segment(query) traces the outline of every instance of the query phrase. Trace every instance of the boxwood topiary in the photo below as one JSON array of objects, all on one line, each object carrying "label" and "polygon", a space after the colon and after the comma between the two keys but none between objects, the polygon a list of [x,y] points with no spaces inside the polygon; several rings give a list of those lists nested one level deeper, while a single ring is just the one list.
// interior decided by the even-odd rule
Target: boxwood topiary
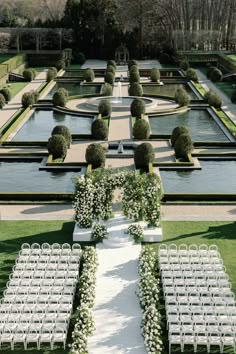
[{"label": "boxwood topiary", "polygon": [[53,135],[49,138],[47,146],[49,154],[53,155],[53,159],[61,158],[65,158],[67,153],[67,144],[66,140],[64,136],[60,134],[57,134]]},{"label": "boxwood topiary", "polygon": [[190,101],[189,95],[187,93],[184,89],[178,89],[175,93],[175,100],[179,105],[180,107],[184,106],[188,106],[188,105]]},{"label": "boxwood topiary", "polygon": [[129,80],[131,84],[135,82],[138,83],[140,82],[140,76],[138,72],[131,72],[129,78]]},{"label": "boxwood topiary", "polygon": [[70,148],[71,140],[72,140],[71,135],[69,128],[64,125],[58,125],[54,127],[52,131],[51,135],[55,135],[62,134],[65,139],[67,143],[67,147]]},{"label": "boxwood topiary", "polygon": [[182,70],[187,71],[188,70],[190,66],[188,61],[185,59],[186,60],[182,60],[179,65]]},{"label": "boxwood topiary", "polygon": [[94,70],[90,68],[89,68],[85,70],[84,73],[84,80],[87,82],[93,82],[95,77]]},{"label": "boxwood topiary", "polygon": [[207,74],[206,75],[208,79],[210,79],[212,71],[218,68],[214,66],[210,66],[207,70]]},{"label": "boxwood topiary", "polygon": [[0,108],[1,110],[4,106],[6,102],[4,95],[0,93]]},{"label": "boxwood topiary", "polygon": [[134,72],[139,74],[139,67],[136,65],[132,65],[129,70],[129,72],[130,74]]},{"label": "boxwood topiary", "polygon": [[66,106],[67,98],[65,94],[61,91],[58,90],[58,91],[54,93],[52,100],[54,106],[66,107],[64,106]]},{"label": "boxwood topiary", "polygon": [[54,79],[57,75],[57,70],[56,68],[52,69],[54,68],[49,68],[47,72],[46,81],[49,82]]},{"label": "boxwood topiary", "polygon": [[128,65],[128,69],[130,69],[133,65],[138,66],[138,62],[137,61],[132,59],[133,60],[129,60]]},{"label": "boxwood topiary", "polygon": [[222,105],[222,101],[220,97],[217,95],[213,93],[209,96],[208,100],[208,104],[211,106],[215,107],[216,109],[220,109]]},{"label": "boxwood topiary", "polygon": [[106,72],[110,72],[114,74],[115,75],[116,70],[114,66],[110,65],[108,65],[106,69]]},{"label": "boxwood topiary", "polygon": [[22,99],[21,100],[23,108],[27,108],[31,106],[35,103],[35,96],[33,92],[32,91],[30,92],[26,92],[22,95]]},{"label": "boxwood topiary", "polygon": [[187,68],[186,76],[188,80],[191,80],[195,82],[198,82],[198,78],[197,74],[195,70],[191,68],[189,68],[188,70]]},{"label": "boxwood topiary", "polygon": [[129,88],[129,95],[132,96],[141,96],[143,95],[143,91],[142,86],[137,82],[135,82],[131,84]]},{"label": "boxwood topiary", "polygon": [[135,139],[140,139],[140,140],[144,139],[148,139],[150,136],[150,126],[148,122],[144,119],[136,119],[136,121],[133,127],[133,135]]},{"label": "boxwood topiary", "polygon": [[185,126],[177,126],[177,127],[173,129],[171,136],[171,144],[173,148],[174,146],[176,141],[180,135],[184,134],[188,134],[190,135],[189,129]]},{"label": "boxwood topiary", "polygon": [[176,158],[181,158],[186,159],[188,154],[189,154],[192,152],[193,148],[193,143],[190,135],[188,134],[181,134],[176,141],[174,147]]},{"label": "boxwood topiary", "polygon": [[132,117],[141,118],[142,114],[145,114],[145,104],[143,100],[139,98],[135,98],[131,104],[130,109],[130,110]]},{"label": "boxwood topiary", "polygon": [[91,128],[92,133],[92,137],[95,139],[100,140],[106,140],[108,137],[108,128],[106,124],[103,120],[104,119],[95,119],[97,120],[93,121]]},{"label": "boxwood topiary", "polygon": [[1,93],[4,97],[7,104],[11,99],[12,96],[10,90],[7,88],[2,88],[0,91],[0,95]]},{"label": "boxwood topiary", "polygon": [[110,65],[114,67],[116,70],[116,62],[113,60],[108,60],[107,62],[107,66]]},{"label": "boxwood topiary", "polygon": [[134,160],[136,168],[138,169],[147,168],[148,164],[153,162],[155,158],[155,155],[153,147],[151,144],[151,143],[146,142],[139,145],[135,148],[134,156]]},{"label": "boxwood topiary", "polygon": [[112,96],[113,90],[112,84],[111,86],[109,83],[105,82],[102,88],[102,94],[106,96]]},{"label": "boxwood topiary", "polygon": [[75,62],[81,65],[83,65],[85,63],[86,59],[85,54],[81,52],[77,52],[79,53],[75,53],[73,54]]},{"label": "boxwood topiary", "polygon": [[112,72],[106,71],[105,78],[105,82],[111,85],[112,85],[114,84],[115,76]]},{"label": "boxwood topiary", "polygon": [[63,87],[60,88],[56,91],[60,93],[64,95],[65,95],[66,98],[68,98],[68,91]]},{"label": "boxwood topiary", "polygon": [[96,168],[104,166],[106,158],[105,151],[101,144],[93,143],[87,146],[85,157],[87,163],[92,165],[93,168]]},{"label": "boxwood topiary", "polygon": [[210,76],[211,81],[216,82],[218,82],[222,80],[223,76],[222,72],[217,68],[214,68],[212,71],[211,69]]},{"label": "boxwood topiary", "polygon": [[64,70],[66,65],[64,60],[62,59],[61,59],[57,61],[55,65],[55,66],[58,71],[62,69]]},{"label": "boxwood topiary", "polygon": [[160,80],[160,71],[158,69],[154,68],[152,68],[150,74],[150,78],[152,82],[159,82]]},{"label": "boxwood topiary", "polygon": [[25,69],[23,72],[23,76],[25,80],[25,81],[29,82],[33,80],[35,76],[34,75],[34,71],[33,73],[32,69]]},{"label": "boxwood topiary", "polygon": [[231,96],[231,101],[232,103],[236,103],[236,91],[233,91],[232,95]]},{"label": "boxwood topiary", "polygon": [[104,99],[99,102],[99,103],[98,109],[99,113],[103,116],[101,117],[110,116],[111,112],[112,109],[110,100],[106,99]]}]

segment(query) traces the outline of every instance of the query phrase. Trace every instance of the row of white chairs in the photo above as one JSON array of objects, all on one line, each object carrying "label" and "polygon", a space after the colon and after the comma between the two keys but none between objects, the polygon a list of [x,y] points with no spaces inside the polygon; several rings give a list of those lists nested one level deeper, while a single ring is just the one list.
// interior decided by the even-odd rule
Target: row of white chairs
[{"label": "row of white chairs", "polygon": [[23,243],[21,247],[20,255],[21,254],[36,254],[40,253],[45,254],[53,254],[54,250],[56,255],[57,254],[61,255],[65,250],[65,254],[67,254],[67,251],[74,253],[79,253],[81,252],[81,248],[80,244],[76,243],[73,244],[72,247],[67,243],[65,243],[61,245],[58,243],[54,243],[51,245],[48,243],[44,243],[41,245],[37,243],[34,243],[31,245],[27,243]]},{"label": "row of white chairs", "polygon": [[190,245],[184,244],[177,245],[173,243],[173,244],[168,245],[163,243],[159,246],[159,255],[170,253],[180,253],[185,254],[185,253],[189,254],[193,254],[197,252],[201,253],[208,252],[209,256],[211,253],[212,255],[217,254],[219,253],[217,245],[213,244],[212,245],[202,244],[201,245],[191,244]]},{"label": "row of white chairs", "polygon": [[24,265],[34,266],[41,263],[46,264],[56,264],[64,263],[70,265],[68,264],[74,263],[78,264],[80,260],[80,255],[78,254],[64,255],[44,255],[40,254],[42,255],[23,255],[19,256],[16,260],[16,264],[18,265],[18,264],[23,266]]},{"label": "row of white chairs", "polygon": [[41,287],[40,286],[36,287],[19,286],[19,287],[16,286],[8,287],[5,290],[5,294],[8,295],[32,295],[30,294],[39,295],[44,295],[42,294],[51,295],[55,295],[59,296],[64,295],[74,295],[75,293],[75,288],[69,287],[58,286],[58,287],[49,286]]}]

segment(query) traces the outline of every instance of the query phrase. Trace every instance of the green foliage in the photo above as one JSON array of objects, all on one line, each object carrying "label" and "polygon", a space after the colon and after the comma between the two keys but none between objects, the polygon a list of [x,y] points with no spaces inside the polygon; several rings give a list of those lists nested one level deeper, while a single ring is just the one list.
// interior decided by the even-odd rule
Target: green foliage
[{"label": "green foliage", "polygon": [[130,75],[132,73],[138,73],[139,75],[139,67],[136,65],[132,65],[129,70]]},{"label": "green foliage", "polygon": [[145,104],[143,100],[139,98],[135,98],[131,104],[130,109],[132,117],[141,118],[142,114],[145,114]]},{"label": "green foliage", "polygon": [[100,140],[106,140],[108,137],[108,128],[106,124],[103,120],[104,119],[95,119],[97,120],[93,121],[91,128],[92,133],[92,137],[95,139]]},{"label": "green foliage", "polygon": [[87,82],[93,82],[95,77],[94,70],[90,68],[89,68],[85,70],[84,73],[84,80]]},{"label": "green foliage", "polygon": [[138,66],[138,62],[135,60],[130,60],[128,63],[128,67],[129,71],[130,69],[133,65]]},{"label": "green foliage", "polygon": [[236,91],[233,91],[232,95],[231,96],[231,101],[232,103],[236,103]]},{"label": "green foliage", "polygon": [[215,107],[216,109],[220,109],[222,105],[222,101],[220,97],[217,95],[213,93],[213,95],[212,93],[208,99],[208,104],[211,106]]},{"label": "green foliage", "polygon": [[150,77],[152,82],[160,82],[160,71],[158,69],[154,68],[152,68],[150,73]]},{"label": "green foliage", "polygon": [[58,71],[62,69],[63,70],[64,70],[66,65],[64,60],[62,59],[58,60],[55,64],[55,66]]},{"label": "green foliage", "polygon": [[116,69],[116,62],[113,60],[108,60],[107,63],[107,65],[111,65],[112,66]]},{"label": "green foliage", "polygon": [[142,86],[137,82],[135,82],[131,84],[129,88],[129,95],[132,96],[141,96],[143,95],[143,91]]},{"label": "green foliage", "polygon": [[54,93],[52,100],[54,106],[66,107],[64,106],[66,106],[67,98],[65,94],[62,90],[61,88],[59,91],[58,89],[58,91]]},{"label": "green foliage", "polygon": [[114,66],[112,65],[107,65],[106,72],[111,72],[114,76],[115,74],[116,70]]},{"label": "green foliage", "polygon": [[182,60],[179,65],[182,70],[187,71],[188,70],[190,66],[188,61],[185,59],[186,60]]},{"label": "green foliage", "polygon": [[23,108],[26,108],[31,106],[36,103],[37,103],[39,95],[38,92],[37,92],[33,90],[29,91],[31,92],[25,92],[22,96],[22,102],[21,100]]},{"label": "green foliage", "polygon": [[153,147],[151,144],[151,143],[146,142],[139,145],[135,148],[134,156],[134,160],[136,168],[137,169],[147,168],[149,163],[153,162],[155,158],[155,155]]},{"label": "green foliage", "polygon": [[53,67],[52,67],[50,68],[49,68],[47,72],[46,81],[49,82],[54,79],[57,75],[57,69]]},{"label": "green foliage", "polygon": [[112,96],[113,90],[113,89],[112,85],[106,82],[105,82],[102,88],[102,94],[106,96]]},{"label": "green foliage", "polygon": [[173,129],[171,137],[171,144],[173,148],[174,146],[176,141],[180,135],[185,134],[190,134],[189,129],[185,126],[177,126],[177,127]]},{"label": "green foliage", "polygon": [[6,102],[5,99],[4,95],[0,93],[0,108],[1,110],[4,106]]},{"label": "green foliage", "polygon": [[29,82],[33,80],[35,76],[34,73],[32,69],[25,69],[23,72],[23,78],[24,76],[25,81]]},{"label": "green foliage", "polygon": [[218,68],[214,66],[210,66],[207,70],[207,74],[206,74],[208,79],[210,79],[211,75],[212,72],[216,69]]},{"label": "green foliage", "polygon": [[111,105],[111,101],[107,99],[102,99],[99,103],[98,109],[99,113],[103,116],[102,117],[110,116],[112,109]]},{"label": "green foliage", "polygon": [[63,125],[58,125],[54,127],[52,131],[51,135],[55,135],[62,134],[65,139],[67,143],[67,147],[70,148],[71,140],[72,140],[71,135],[69,128]]},{"label": "green foliage", "polygon": [[0,95],[1,93],[4,97],[7,104],[11,99],[12,95],[11,97],[11,93],[9,89],[7,88],[2,88],[0,91]]},{"label": "green foliage", "polygon": [[128,230],[129,236],[130,236],[134,239],[135,243],[139,243],[143,241],[144,231],[142,226],[138,224],[131,224],[130,226],[129,224]]},{"label": "green foliage", "polygon": [[81,65],[83,65],[85,63],[86,59],[85,54],[81,52],[77,52],[79,53],[74,53],[74,56],[73,54],[75,62]]},{"label": "green foliage", "polygon": [[211,81],[216,82],[218,82],[222,80],[223,76],[222,72],[217,68],[215,68],[211,71],[210,76]]},{"label": "green foliage", "polygon": [[108,233],[106,225],[100,224],[95,224],[93,227],[92,231],[91,240],[95,242],[101,242],[108,237]]},{"label": "green foliage", "polygon": [[186,159],[187,155],[191,153],[193,149],[193,143],[190,135],[188,134],[181,134],[177,139],[174,147],[176,158],[181,158]]},{"label": "green foliage", "polygon": [[129,80],[131,84],[134,83],[139,83],[140,81],[140,76],[138,72],[130,72]]},{"label": "green foliage", "polygon": [[175,100],[179,105],[180,107],[184,106],[188,106],[188,105],[190,101],[189,95],[187,93],[184,89],[178,89],[175,93]]},{"label": "green foliage", "polygon": [[53,135],[49,138],[47,146],[48,150],[48,153],[52,155],[53,157],[53,159],[61,158],[65,158],[67,153],[67,142],[64,136],[60,134],[56,134],[54,135]]},{"label": "green foliage", "polygon": [[144,139],[149,139],[150,135],[150,126],[148,122],[144,119],[136,119],[136,121],[133,127],[133,135],[135,139],[143,140]]},{"label": "green foliage", "polygon": [[93,143],[87,146],[85,157],[87,163],[92,165],[93,168],[96,168],[101,167],[105,165],[105,160],[106,158],[105,151],[101,144]]},{"label": "green foliage", "polygon": [[57,92],[60,92],[58,93],[63,94],[67,99],[68,97],[68,92],[64,87],[60,87],[62,88],[59,88]]},{"label": "green foliage", "polygon": [[188,70],[187,68],[186,75],[187,79],[190,80],[195,81],[193,82],[198,82],[198,78],[197,74],[195,70],[191,68],[189,68]]},{"label": "green foliage", "polygon": [[209,91],[206,91],[204,95],[204,99],[205,99],[207,103],[209,98],[212,94],[213,94],[215,93],[211,90],[207,90]]},{"label": "green foliage", "polygon": [[112,72],[106,71],[105,78],[105,82],[111,85],[112,85],[114,84],[115,76]]}]

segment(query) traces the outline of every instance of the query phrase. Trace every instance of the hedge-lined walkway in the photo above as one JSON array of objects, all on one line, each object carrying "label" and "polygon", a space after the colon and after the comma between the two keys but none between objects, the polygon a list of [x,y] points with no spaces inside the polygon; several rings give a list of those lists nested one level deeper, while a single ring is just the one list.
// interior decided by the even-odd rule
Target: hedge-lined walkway
[{"label": "hedge-lined walkway", "polygon": [[0,128],[4,126],[11,117],[22,107],[21,102],[22,95],[26,92],[28,92],[32,90],[36,90],[40,88],[42,84],[44,84],[46,80],[46,72],[44,71],[45,72],[40,72],[33,81],[32,81],[28,84],[14,97],[12,99],[9,103],[5,105],[3,109],[0,112],[1,119],[0,120]]}]

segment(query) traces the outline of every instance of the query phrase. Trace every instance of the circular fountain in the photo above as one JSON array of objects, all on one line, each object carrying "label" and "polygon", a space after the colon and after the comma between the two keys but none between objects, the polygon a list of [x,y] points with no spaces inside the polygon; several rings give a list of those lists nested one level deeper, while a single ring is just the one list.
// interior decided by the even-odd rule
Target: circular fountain
[{"label": "circular fountain", "polygon": [[[118,98],[114,96],[109,96],[111,97],[99,97],[93,98],[88,100],[86,105],[89,106],[96,108],[98,108],[100,102],[105,99],[110,101],[111,102],[112,110],[115,111],[126,111],[130,110],[130,106],[134,99],[138,97],[127,96],[129,97],[122,97]],[[141,98],[144,102],[146,106],[150,106],[154,104],[154,100],[146,98]]]}]

